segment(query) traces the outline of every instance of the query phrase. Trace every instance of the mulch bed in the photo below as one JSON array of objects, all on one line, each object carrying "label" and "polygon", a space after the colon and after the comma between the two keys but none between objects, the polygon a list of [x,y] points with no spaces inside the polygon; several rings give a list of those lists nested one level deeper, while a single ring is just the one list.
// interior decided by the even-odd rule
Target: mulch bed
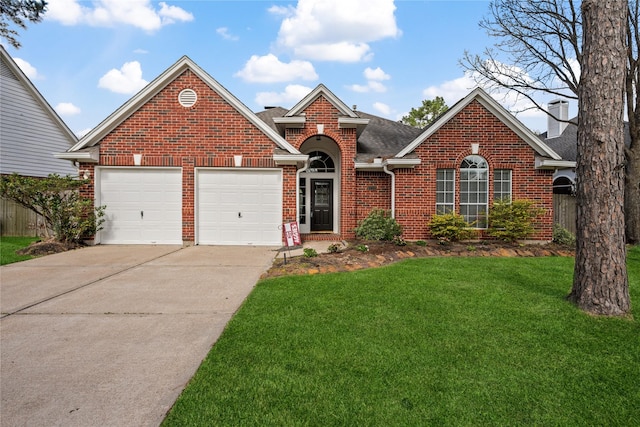
[{"label": "mulch bed", "polygon": [[39,241],[32,244],[25,248],[16,251],[17,254],[21,255],[40,256],[49,255],[83,247],[83,245],[77,243],[63,242],[52,240],[48,240],[44,241]]},{"label": "mulch bed", "polygon": [[[330,253],[320,254],[316,257],[299,256],[286,259],[286,265],[283,259],[276,259],[271,268],[261,276],[264,278],[291,275],[307,275],[346,271],[352,271],[377,267],[393,263],[407,258],[442,257],[531,257],[554,256],[575,256],[574,248],[553,244],[530,244],[524,245],[493,242],[473,242],[441,244],[435,241],[426,242],[424,247],[411,242],[405,246],[400,246],[387,242],[367,242],[353,241],[348,243],[347,247],[338,253]],[[366,244],[369,249],[366,253],[356,249],[360,244]]]}]

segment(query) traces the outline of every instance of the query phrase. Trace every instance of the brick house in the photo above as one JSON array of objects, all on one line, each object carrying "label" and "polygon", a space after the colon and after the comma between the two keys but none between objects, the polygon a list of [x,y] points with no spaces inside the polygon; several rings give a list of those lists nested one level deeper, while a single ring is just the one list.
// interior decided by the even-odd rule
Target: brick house
[{"label": "brick house", "polygon": [[552,174],[560,157],[481,89],[475,89],[428,128],[421,130],[352,109],[321,84],[289,110],[276,107],[255,114],[190,59],[183,57],[63,154],[57,156],[80,162],[80,175],[91,179],[91,184],[83,191],[99,205],[107,205],[105,227],[95,238],[96,243],[230,244],[281,245],[283,222],[297,221],[304,239],[353,238],[355,225],[374,208],[388,209],[403,226],[405,239],[429,239],[427,223],[436,211],[456,210],[482,230],[486,225],[486,209],[497,197],[528,198],[547,210],[536,226],[535,239],[550,240],[552,224]]}]

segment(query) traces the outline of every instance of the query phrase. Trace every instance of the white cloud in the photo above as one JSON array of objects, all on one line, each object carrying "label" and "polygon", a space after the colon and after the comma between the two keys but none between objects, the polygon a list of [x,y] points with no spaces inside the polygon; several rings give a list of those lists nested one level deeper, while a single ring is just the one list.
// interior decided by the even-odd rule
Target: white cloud
[{"label": "white cloud", "polygon": [[392,114],[392,108],[387,105],[383,103],[379,102],[375,102],[373,105],[374,110],[376,110],[376,111],[384,116],[388,116]]},{"label": "white cloud", "polygon": [[220,35],[223,39],[232,41],[236,41],[240,39],[236,36],[229,33],[229,31],[227,27],[221,27],[216,29],[216,33]]},{"label": "white cloud", "polygon": [[298,102],[311,92],[312,88],[300,85],[288,85],[283,92],[258,92],[254,101],[259,105],[264,106],[291,106]]},{"label": "white cloud", "polygon": [[289,63],[282,63],[273,53],[263,56],[254,55],[248,60],[243,69],[234,75],[237,76],[248,82],[270,83],[281,82],[286,82],[298,79],[309,81],[319,79],[312,64],[307,61],[294,60]]},{"label": "white cloud", "polygon": [[151,0],[98,0],[92,3],[92,7],[84,6],[80,0],[49,0],[47,7],[46,19],[51,19],[66,25],[78,25],[83,24],[93,26],[103,26],[107,27],[119,24],[130,25],[148,31],[155,31],[166,25],[178,22],[188,22],[194,19],[192,14],[179,7],[169,5],[164,2],[159,2],[160,10],[155,9]]},{"label": "white cloud", "polygon": [[366,85],[353,84],[347,87],[353,91],[362,93],[373,92],[385,92],[387,89],[385,85],[380,82],[385,80],[389,80],[391,76],[387,74],[379,67],[375,69],[368,67],[364,71],[364,77],[368,80]]},{"label": "white cloud", "polygon": [[93,129],[91,128],[86,128],[76,132],[75,133],[78,138],[82,138],[83,137],[87,134]]},{"label": "white cloud", "polygon": [[150,52],[144,49],[138,48],[133,51],[133,53],[138,54],[147,54]]},{"label": "white cloud", "polygon": [[144,87],[148,82],[142,78],[142,72],[140,63],[136,61],[124,63],[120,70],[114,69],[110,70],[99,80],[98,87],[106,89],[116,93],[127,94],[134,94]]},{"label": "white cloud", "polygon": [[315,60],[354,62],[369,60],[373,55],[368,43],[391,37],[398,37],[401,33],[397,26],[394,13],[396,8],[392,0],[299,0],[295,8],[273,7],[269,9],[273,14],[286,16],[280,27],[277,44],[294,52],[295,55],[305,58]]},{"label": "white cloud", "polygon": [[31,80],[42,79],[43,77],[38,73],[37,69],[28,62],[19,58],[13,58],[14,61],[26,76]]},{"label": "white cloud", "polygon": [[63,102],[56,105],[55,110],[60,116],[70,116],[79,114],[81,112],[80,108],[71,103],[70,103]]}]

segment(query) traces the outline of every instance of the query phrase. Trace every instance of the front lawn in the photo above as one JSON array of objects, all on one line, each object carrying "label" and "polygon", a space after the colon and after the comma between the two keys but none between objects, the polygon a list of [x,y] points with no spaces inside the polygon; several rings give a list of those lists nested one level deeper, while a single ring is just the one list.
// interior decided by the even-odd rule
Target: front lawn
[{"label": "front lawn", "polygon": [[38,241],[39,237],[25,237],[3,236],[0,239],[0,265],[3,265],[33,258],[31,255],[17,255],[15,251],[27,247],[32,243]]},{"label": "front lawn", "polygon": [[[165,420],[164,426],[257,425],[287,426],[414,425],[598,425],[621,426],[640,425],[640,323],[636,320],[595,318],[582,313],[564,299],[571,287],[573,259],[566,257],[524,258],[450,258],[411,259],[391,266],[350,273],[277,278],[261,281],[226,329]],[[637,302],[640,295],[640,247],[629,252],[629,268],[632,300]]]}]

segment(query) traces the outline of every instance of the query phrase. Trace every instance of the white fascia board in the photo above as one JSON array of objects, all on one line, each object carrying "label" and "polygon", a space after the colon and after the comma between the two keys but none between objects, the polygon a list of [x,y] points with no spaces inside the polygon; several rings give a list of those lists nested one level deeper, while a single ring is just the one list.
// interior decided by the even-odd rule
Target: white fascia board
[{"label": "white fascia board", "polygon": [[283,125],[287,128],[303,128],[306,122],[306,116],[295,116],[293,117],[274,117],[273,120],[275,124],[279,125]]},{"label": "white fascia board", "polygon": [[305,154],[274,154],[273,159],[277,166],[284,165],[296,165],[301,163],[305,163],[308,160],[309,156]]},{"label": "white fascia board", "polygon": [[355,168],[355,169],[359,170],[378,171],[383,171],[384,166],[382,163],[362,162],[356,162],[355,164],[354,162]]},{"label": "white fascia board", "polygon": [[261,120],[247,107],[218,82],[185,55],[124,104],[81,139],[82,140],[68,151],[76,151],[88,146],[93,146],[154,96],[161,90],[186,70],[189,69],[193,72],[211,88],[248,120],[258,128],[281,148],[293,154],[299,154],[299,152],[274,130]]},{"label": "white fascia board", "polygon": [[563,160],[547,159],[549,158],[536,157],[535,162],[535,169],[571,169],[576,167],[576,162],[572,161]]},{"label": "white fascia board", "polygon": [[90,150],[92,151],[71,152],[59,153],[55,153],[54,156],[55,158],[73,161],[79,161],[85,163],[99,163],[99,152],[96,150]]},{"label": "white fascia board", "polygon": [[338,123],[340,128],[355,128],[361,126],[365,126],[369,123],[370,119],[364,118],[342,117],[338,117]]},{"label": "white fascia board", "polygon": [[395,158],[390,158],[383,161],[383,165],[387,165],[389,167],[393,169],[398,168],[413,168],[416,166],[421,164],[421,159],[417,158],[403,158],[393,157]]}]

